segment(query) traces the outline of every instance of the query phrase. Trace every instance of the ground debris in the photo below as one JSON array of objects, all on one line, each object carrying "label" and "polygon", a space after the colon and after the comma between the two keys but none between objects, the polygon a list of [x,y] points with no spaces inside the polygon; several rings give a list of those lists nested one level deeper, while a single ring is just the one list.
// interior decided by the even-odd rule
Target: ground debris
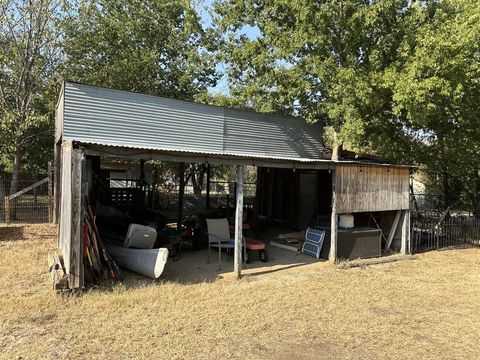
[{"label": "ground debris", "polygon": [[359,267],[365,267],[371,265],[384,264],[404,260],[413,260],[419,258],[414,255],[405,254],[407,255],[399,254],[394,255],[386,256],[376,258],[348,260],[342,261],[337,264],[337,267],[341,269],[347,269]]}]

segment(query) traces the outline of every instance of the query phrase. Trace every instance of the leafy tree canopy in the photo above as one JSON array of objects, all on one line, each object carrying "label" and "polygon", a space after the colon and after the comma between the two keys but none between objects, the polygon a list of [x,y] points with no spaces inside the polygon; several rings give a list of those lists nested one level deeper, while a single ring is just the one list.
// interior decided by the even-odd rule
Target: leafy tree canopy
[{"label": "leafy tree canopy", "polygon": [[52,100],[49,93],[54,75],[61,60],[61,50],[62,36],[59,25],[64,13],[62,3],[54,0],[21,1],[9,0],[2,0],[0,4],[0,43],[2,50],[0,54],[0,151],[3,161],[7,167],[11,167],[13,173],[10,191],[15,192],[23,158],[36,159],[31,165],[35,167],[34,162],[39,161],[46,165],[46,159],[52,152],[44,149],[45,134],[51,135],[53,131],[53,117],[51,111],[45,111]]},{"label": "leafy tree canopy", "polygon": [[419,151],[415,154],[417,162],[426,166],[433,187],[443,191],[446,206],[456,202],[462,195],[480,215],[480,11],[480,2],[472,0],[452,0],[439,2],[431,2],[419,8],[414,19],[417,25],[403,41],[399,51],[399,56],[403,67],[392,70],[388,77],[394,96],[394,113],[405,120],[406,126],[414,129]]},{"label": "leafy tree canopy", "polygon": [[217,77],[213,60],[210,51],[210,33],[202,29],[198,14],[189,1],[168,0],[164,1],[148,0],[82,0],[70,15],[65,24],[68,40],[66,49],[65,77],[72,80],[94,85],[131,91],[188,99],[214,85]]},{"label": "leafy tree canopy", "polygon": [[[257,110],[297,113],[310,121],[320,121],[331,128],[337,145],[347,141],[352,148],[364,152],[370,145],[370,136],[385,129],[402,135],[402,126],[392,114],[392,90],[385,82],[384,76],[387,69],[397,65],[397,55],[398,45],[405,35],[404,21],[411,13],[406,1],[382,0],[378,1],[358,0],[331,1],[290,1],[278,0],[262,1],[225,0],[217,2],[215,6],[217,28],[225,33],[221,57],[226,62],[233,96],[241,98]],[[260,35],[252,39],[241,33],[247,25],[259,30]]]}]

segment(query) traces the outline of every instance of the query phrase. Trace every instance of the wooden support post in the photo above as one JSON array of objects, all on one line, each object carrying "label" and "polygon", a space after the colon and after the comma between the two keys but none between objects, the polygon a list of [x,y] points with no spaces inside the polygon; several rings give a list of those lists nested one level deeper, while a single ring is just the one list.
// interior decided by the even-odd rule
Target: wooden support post
[{"label": "wooden support post", "polygon": [[235,182],[234,187],[234,206],[236,206],[236,205],[237,199],[236,201],[237,193],[237,182]]},{"label": "wooden support post", "polygon": [[66,270],[70,272],[70,287],[73,289],[77,289],[83,287],[84,283],[83,270],[83,217],[84,211],[83,207],[82,184],[83,171],[85,167],[85,159],[81,150],[76,149],[72,151],[72,167],[71,204],[72,208],[71,227],[71,247],[70,270]]},{"label": "wooden support post", "polygon": [[181,231],[181,224],[183,216],[184,193],[185,187],[185,163],[180,163],[178,176],[179,178],[179,188],[178,201],[177,222],[177,231]]},{"label": "wooden support post", "polygon": [[142,159],[140,161],[140,185],[143,190],[144,188],[146,183],[145,178],[145,161],[146,160]]},{"label": "wooden support post", "polygon": [[407,248],[409,252],[411,252],[411,248],[410,229],[410,210],[406,210],[402,212],[404,213],[403,220],[402,232],[401,245],[401,253],[403,254],[407,254]]},{"label": "wooden support post", "polygon": [[65,270],[69,277],[69,288],[76,289],[83,287],[83,243],[82,238],[83,230],[82,226],[83,216],[83,204],[82,183],[84,163],[83,151],[78,149],[74,149],[71,141],[64,141],[62,145],[62,169],[61,184],[62,188],[61,195],[61,210],[59,218],[60,226],[58,246],[61,251],[65,267]]},{"label": "wooden support post", "polygon": [[211,165],[209,164],[207,164],[207,170],[206,174],[207,178],[206,189],[206,209],[209,210],[210,208],[210,194],[211,176]]},{"label": "wooden support post", "polygon": [[402,210],[398,210],[396,214],[395,218],[389,233],[385,247],[385,252],[389,250],[395,234],[398,227],[399,221],[403,214],[403,212]]},{"label": "wooden support post", "polygon": [[60,200],[60,205],[58,209],[59,233],[58,242],[58,246],[62,252],[62,253],[67,274],[69,272],[70,262],[70,248],[71,228],[72,206],[71,202],[72,180],[72,141],[63,141],[61,152],[62,155],[61,168],[62,173],[61,178],[61,191],[56,192],[55,196],[61,196],[61,198],[56,200]]},{"label": "wooden support post", "polygon": [[62,148],[60,143],[56,143],[54,150],[54,174],[53,178],[54,184],[53,197],[54,195],[53,206],[53,223],[58,225],[59,221],[60,206],[61,190],[61,170],[62,152]]},{"label": "wooden support post", "polygon": [[235,238],[234,261],[234,272],[236,279],[240,279],[241,275],[242,253],[242,245],[243,237],[242,233],[243,223],[243,196],[244,174],[244,166],[240,164],[237,168],[236,179],[236,204],[235,227]]},{"label": "wooden support post", "polygon": [[330,246],[329,261],[336,263],[337,259],[337,237],[338,219],[338,215],[336,211],[336,191],[335,187],[336,179],[336,174],[334,169],[332,172],[332,206],[331,223]]},{"label": "wooden support post", "polygon": [[8,196],[5,196],[4,199],[4,203],[5,221],[7,225],[10,225],[11,223],[11,211],[10,200]]},{"label": "wooden support post", "polygon": [[53,220],[53,206],[54,208],[53,201],[53,187],[52,189],[53,183],[52,163],[49,160],[48,165],[47,171],[48,181],[48,221],[50,224]]}]

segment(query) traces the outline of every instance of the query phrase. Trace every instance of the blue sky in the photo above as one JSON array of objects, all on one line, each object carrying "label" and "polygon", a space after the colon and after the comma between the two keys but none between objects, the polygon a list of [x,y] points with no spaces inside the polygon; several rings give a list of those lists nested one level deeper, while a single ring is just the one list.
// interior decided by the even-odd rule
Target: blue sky
[{"label": "blue sky", "polygon": [[[197,9],[201,15],[202,23],[203,27],[207,27],[211,26],[212,22],[212,18],[209,12],[212,6],[212,0],[200,0],[197,4]],[[207,90],[213,94],[217,93],[228,94],[228,84],[227,80],[224,75],[215,87],[211,87]],[[254,27],[248,26],[244,26],[238,33],[247,35],[251,39],[256,38],[260,33],[259,29]],[[217,69],[220,73],[224,73],[225,68],[225,64],[217,64]]]}]

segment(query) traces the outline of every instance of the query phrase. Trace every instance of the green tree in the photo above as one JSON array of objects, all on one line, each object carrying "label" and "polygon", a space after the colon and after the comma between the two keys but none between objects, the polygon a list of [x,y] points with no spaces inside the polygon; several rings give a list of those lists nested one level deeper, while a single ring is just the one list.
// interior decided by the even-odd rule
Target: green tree
[{"label": "green tree", "polygon": [[21,168],[24,153],[29,153],[31,158],[43,150],[39,149],[40,139],[44,138],[45,134],[52,133],[52,117],[48,115],[45,105],[45,95],[61,59],[60,45],[62,38],[58,25],[64,12],[60,1],[46,0],[23,1],[19,0],[1,0],[0,5],[0,43],[2,50],[0,54],[0,152],[7,157],[7,163],[12,165],[12,177],[10,192],[14,194],[18,189],[18,178]]},{"label": "green tree", "polygon": [[[214,43],[212,32],[203,30],[196,8],[187,0],[146,0],[82,0],[66,20],[65,25],[68,39],[65,51],[67,56],[65,64],[64,76],[71,80],[104,87],[183,99],[205,98],[208,87],[215,85],[218,77],[215,68],[215,61],[210,51]],[[186,169],[186,174],[194,183],[196,192],[201,191],[206,167],[191,163]],[[176,171],[176,166],[166,162],[160,169],[170,166],[168,173]]]},{"label": "green tree", "polygon": [[[260,111],[277,111],[298,114],[310,121],[322,121],[333,145],[333,159],[339,159],[343,143],[347,142],[354,150],[366,152],[372,146],[371,139],[393,135],[397,138],[405,138],[402,126],[392,113],[392,92],[385,82],[384,76],[387,69],[397,63],[397,48],[405,35],[403,23],[411,11],[406,1],[384,0],[373,1],[367,0],[315,1],[284,0],[227,0],[215,2],[214,11],[218,30],[225,33],[220,57],[226,64],[232,95],[241,99],[250,106]],[[260,34],[252,39],[245,34],[245,27],[253,27]]]},{"label": "green tree", "polygon": [[457,202],[463,197],[468,200],[477,215],[480,215],[480,13],[480,2],[473,0],[446,0],[439,2],[429,2],[417,7],[418,11],[415,20],[415,29],[403,42],[399,52],[404,66],[392,70],[391,81],[395,105],[394,111],[400,118],[405,119],[405,125],[415,131],[418,152],[416,158],[419,164],[425,166],[432,184],[443,192],[445,208]]},{"label": "green tree", "polygon": [[150,0],[81,0],[65,23],[68,40],[65,48],[67,59],[65,65],[64,76],[70,80],[117,89],[185,99],[190,99],[214,85],[217,79],[214,61],[209,51],[212,43],[210,33],[202,28],[198,14],[189,1],[168,0],[164,1]]}]

